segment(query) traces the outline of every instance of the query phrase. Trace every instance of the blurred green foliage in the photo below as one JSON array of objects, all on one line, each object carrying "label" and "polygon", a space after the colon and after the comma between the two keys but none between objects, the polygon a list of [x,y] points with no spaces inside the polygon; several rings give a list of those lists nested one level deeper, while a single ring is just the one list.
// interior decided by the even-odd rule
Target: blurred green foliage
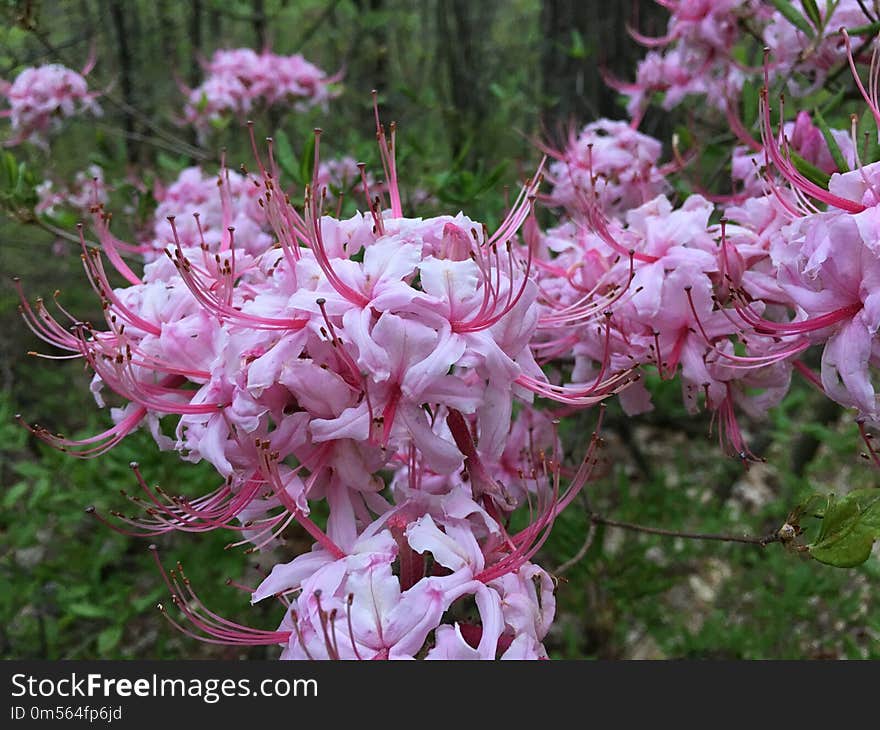
[{"label": "blurred green foliage", "polygon": [[[0,609],[0,655],[6,658],[167,658],[199,656],[205,648],[168,627],[155,607],[167,594],[146,541],[116,533],[83,511],[86,506],[135,512],[118,490],[137,488],[128,463],[138,459],[145,477],[176,492],[196,494],[213,486],[218,477],[204,465],[180,466],[175,455],[159,453],[148,435],[137,433],[104,459],[76,460],[30,439],[28,432],[15,422],[9,396],[1,396],[0,407],[0,455],[4,489],[0,501],[0,534],[2,538]],[[155,540],[166,562],[181,558],[194,586],[210,595],[210,606],[221,613],[271,624],[276,619],[260,607],[250,608],[248,594],[222,584],[227,576],[241,578],[241,554],[223,548],[233,538],[228,534],[213,533],[206,535],[176,535]],[[58,393],[70,385],[70,380],[47,374],[44,385]],[[86,436],[100,428],[101,418],[88,417],[86,429],[75,435]],[[264,649],[249,655],[267,657]],[[240,653],[226,651],[225,655],[235,657]]]}]

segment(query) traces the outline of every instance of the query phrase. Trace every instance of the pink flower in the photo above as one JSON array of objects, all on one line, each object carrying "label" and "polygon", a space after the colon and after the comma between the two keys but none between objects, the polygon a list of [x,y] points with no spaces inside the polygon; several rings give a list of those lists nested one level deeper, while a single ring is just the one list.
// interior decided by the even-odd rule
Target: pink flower
[{"label": "pink flower", "polygon": [[238,246],[248,253],[259,254],[268,249],[271,244],[270,228],[264,209],[258,205],[259,189],[244,176],[225,169],[218,175],[209,175],[196,166],[183,170],[171,185],[157,188],[155,196],[159,204],[154,214],[153,228],[143,234],[143,250],[149,262],[170,246],[174,246],[174,236],[168,218],[174,218],[178,237],[183,247],[197,247],[205,243],[212,254],[229,244],[228,227],[234,227]]},{"label": "pink flower", "polygon": [[663,146],[659,141],[638,132],[625,123],[602,119],[585,126],[576,137],[572,133],[564,150],[552,153],[557,159],[549,167],[548,176],[554,187],[546,199],[551,205],[564,207],[568,215],[576,217],[583,206],[584,197],[597,196],[600,209],[610,217],[616,217],[664,192],[668,185],[658,165]]},{"label": "pink flower", "polygon": [[50,64],[42,66],[25,68],[16,78],[12,84],[0,82],[0,90],[11,107],[0,114],[11,118],[13,136],[5,142],[5,146],[12,146],[27,141],[47,149],[49,133],[56,129],[63,118],[86,113],[101,115],[101,110],[95,100],[99,93],[89,91],[85,77],[91,67],[91,61],[81,74],[58,64]]},{"label": "pink flower", "polygon": [[207,79],[195,89],[185,89],[188,97],[184,113],[186,122],[195,126],[203,136],[213,125],[230,116],[242,117],[258,106],[303,110],[314,105],[325,105],[333,95],[332,84],[339,80],[339,75],[329,77],[321,69],[307,61],[300,55],[280,56],[266,50],[259,54],[248,48],[218,50],[206,67]]},{"label": "pink flower", "polygon": [[81,171],[77,173],[72,185],[68,187],[62,186],[55,190],[52,180],[46,180],[37,187],[38,202],[35,208],[35,213],[42,214],[55,215],[59,207],[64,206],[72,208],[80,214],[88,214],[93,208],[105,206],[109,200],[108,193],[108,188],[104,180],[103,169],[96,165],[90,165],[87,171]]}]

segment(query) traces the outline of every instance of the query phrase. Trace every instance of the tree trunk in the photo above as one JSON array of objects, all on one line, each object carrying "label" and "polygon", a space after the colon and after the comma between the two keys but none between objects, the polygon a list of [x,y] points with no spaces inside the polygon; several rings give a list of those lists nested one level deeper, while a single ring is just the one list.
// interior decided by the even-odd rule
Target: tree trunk
[{"label": "tree trunk", "polygon": [[[497,9],[497,3],[493,0],[476,3],[466,0],[440,0],[437,4],[437,25],[439,45],[439,61],[445,67],[448,81],[450,106],[448,110],[449,136],[453,156],[457,157],[469,141],[479,137],[483,121],[486,117],[489,101],[487,86],[491,71],[488,67],[491,49],[485,40]],[[468,156],[469,160],[475,155],[472,149]]]},{"label": "tree trunk", "polygon": [[603,68],[616,78],[632,79],[637,62],[644,54],[644,50],[629,37],[627,25],[636,27],[650,35],[657,32],[665,21],[666,13],[661,6],[634,2],[598,0],[543,0],[541,17],[544,41],[542,46],[541,65],[544,92],[542,107],[545,124],[550,127],[571,122],[581,124],[599,117],[622,118],[626,113],[617,100],[617,92],[607,86],[602,77]]},{"label": "tree trunk", "polygon": [[193,0],[191,7],[190,24],[189,31],[191,46],[190,71],[189,79],[190,85],[194,87],[199,85],[202,74],[200,59],[202,52],[202,5],[201,0]]},{"label": "tree trunk", "polygon": [[258,50],[262,51],[270,46],[268,32],[267,20],[264,0],[253,0],[252,4],[253,24],[254,33],[255,33]]},{"label": "tree trunk", "polygon": [[117,53],[117,60],[119,65],[121,92],[126,107],[123,111],[123,123],[126,136],[125,142],[126,150],[126,157],[129,163],[137,163],[139,155],[139,147],[134,138],[137,132],[135,118],[133,113],[134,103],[134,90],[132,60],[132,55],[129,43],[129,35],[125,21],[125,11],[122,0],[110,0],[110,14],[116,37]]},{"label": "tree trunk", "polygon": [[177,49],[177,27],[173,17],[173,13],[169,5],[169,0],[157,0],[156,5],[156,15],[159,27],[158,29],[163,57],[176,71],[178,62]]}]

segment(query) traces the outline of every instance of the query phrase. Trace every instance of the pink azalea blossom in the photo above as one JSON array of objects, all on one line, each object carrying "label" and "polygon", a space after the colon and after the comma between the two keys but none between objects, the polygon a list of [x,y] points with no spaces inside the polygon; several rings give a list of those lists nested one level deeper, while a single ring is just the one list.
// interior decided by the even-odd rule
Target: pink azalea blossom
[{"label": "pink azalea blossom", "polygon": [[204,135],[215,122],[230,116],[241,118],[252,112],[255,107],[293,108],[300,110],[317,105],[324,106],[333,95],[332,84],[339,80],[339,75],[331,77],[299,54],[287,56],[278,55],[266,50],[261,53],[246,48],[218,50],[205,66],[207,77],[201,85],[193,89],[186,89],[188,100],[183,114],[186,122],[195,126]]},{"label": "pink azalea blossom", "polygon": [[569,216],[575,215],[582,206],[581,199],[585,196],[594,195],[598,197],[600,207],[608,216],[616,216],[653,198],[665,191],[667,184],[659,165],[662,147],[659,141],[636,131],[627,124],[603,119],[592,123],[583,128],[576,137],[571,133],[565,150],[553,153],[557,160],[550,165],[547,175],[554,186],[547,199],[551,205],[563,207]]},{"label": "pink azalea blossom", "polygon": [[98,116],[103,112],[95,100],[99,93],[89,91],[85,76],[91,68],[91,61],[81,74],[59,64],[53,64],[24,68],[12,83],[0,81],[0,91],[9,104],[9,109],[0,112],[0,116],[10,117],[13,135],[3,144],[13,146],[27,141],[47,149],[49,134],[57,129],[62,119],[77,115],[88,113]]}]

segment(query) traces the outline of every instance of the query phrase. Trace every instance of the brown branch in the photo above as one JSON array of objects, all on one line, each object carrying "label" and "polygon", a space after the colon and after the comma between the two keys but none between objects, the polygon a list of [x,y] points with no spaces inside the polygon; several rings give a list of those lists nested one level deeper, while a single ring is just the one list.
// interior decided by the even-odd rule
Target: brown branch
[{"label": "brown branch", "polygon": [[581,547],[575,555],[571,558],[558,566],[552,573],[557,576],[562,574],[568,570],[583,559],[592,545],[597,529],[597,523],[591,521],[588,527],[587,535]]},{"label": "brown branch", "polygon": [[763,536],[758,537],[745,535],[737,535],[689,532],[652,527],[612,519],[593,513],[588,516],[592,524],[604,525],[649,534],[687,539],[743,543],[764,547],[769,544],[782,541],[779,531],[775,531]]},{"label": "brown branch", "polygon": [[[78,236],[66,230],[48,222],[37,216],[35,216],[32,221],[35,225],[57,237],[62,238],[79,246],[83,243]],[[96,250],[102,250],[101,245],[86,238],[84,240],[87,247]]]},{"label": "brown branch", "polygon": [[127,161],[132,164],[138,162],[140,157],[138,148],[129,142],[137,131],[135,117],[132,113],[134,95],[133,66],[133,54],[130,45],[130,35],[125,23],[126,13],[119,0],[113,0],[110,4],[110,13],[115,33],[117,44],[117,59],[121,78],[122,96],[125,106],[123,121],[126,136],[125,148]]}]

